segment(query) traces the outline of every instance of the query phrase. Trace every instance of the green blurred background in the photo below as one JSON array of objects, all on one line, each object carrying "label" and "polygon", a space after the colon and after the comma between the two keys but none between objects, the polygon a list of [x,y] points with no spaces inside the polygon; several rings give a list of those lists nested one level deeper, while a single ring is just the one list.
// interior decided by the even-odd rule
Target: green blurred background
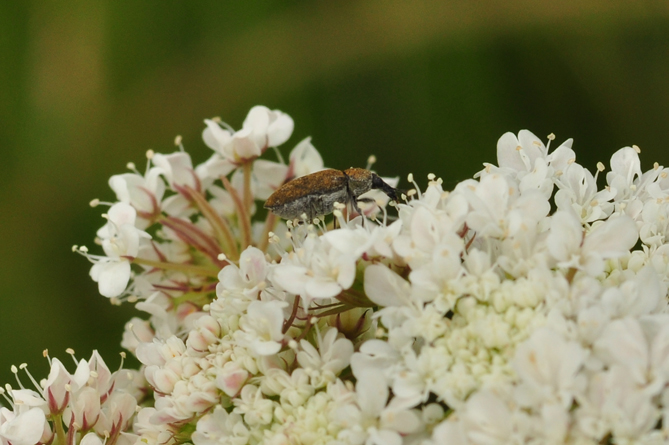
[{"label": "green blurred background", "polygon": [[175,135],[182,134],[186,148],[199,163],[211,153],[200,140],[204,117],[220,116],[238,129],[249,107],[260,103],[292,115],[297,126],[287,149],[309,134],[331,167],[364,166],[368,155],[377,154],[379,174],[424,177],[430,171],[442,176],[449,186],[479,170],[483,162],[495,162],[496,139],[505,132],[528,128],[543,138],[553,131],[558,143],[571,136],[580,163],[592,168],[621,146],[639,144],[646,169],[655,161],[669,165],[666,146],[669,133],[669,2],[661,1],[572,0],[559,2],[515,1],[313,1],[262,0],[252,2],[148,0],[0,1],[0,151],[0,382],[11,381],[10,364],[28,363],[35,374],[46,377],[46,361],[40,357],[44,348],[64,360],[66,346],[86,358],[95,347],[116,367],[123,323],[133,314],[132,307],[112,307],[88,277],[89,263],[69,251],[72,244],[91,245],[103,210],[88,207],[91,198],[114,199],[106,181],[132,160],[143,170],[146,149],[171,153]]}]

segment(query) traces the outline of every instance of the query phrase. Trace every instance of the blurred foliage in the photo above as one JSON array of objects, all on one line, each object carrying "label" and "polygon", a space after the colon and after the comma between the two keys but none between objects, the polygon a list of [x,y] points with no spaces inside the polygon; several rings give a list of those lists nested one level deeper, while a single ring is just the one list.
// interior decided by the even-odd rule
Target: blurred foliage
[{"label": "blurred foliage", "polygon": [[433,171],[450,185],[479,171],[483,162],[495,162],[496,139],[505,132],[528,128],[543,138],[553,131],[559,143],[571,136],[580,162],[592,168],[623,145],[639,144],[645,169],[655,161],[668,165],[666,145],[669,119],[669,16],[666,2],[579,1],[553,2],[366,1],[317,2],[266,0],[252,2],[125,0],[90,2],[79,0],[68,2],[0,2],[0,243],[2,263],[0,301],[0,382],[12,381],[9,365],[28,362],[35,375],[46,376],[46,361],[39,356],[45,347],[62,360],[66,346],[76,349],[78,357],[87,357],[95,347],[116,367],[123,323],[134,313],[132,307],[112,307],[88,277],[89,263],[69,251],[71,244],[91,244],[104,210],[88,208],[90,198],[114,199],[106,178],[123,171],[128,160],[142,166],[147,148],[171,153],[173,138],[179,133],[197,163],[210,154],[201,141],[202,119],[218,115],[238,129],[249,107],[259,103],[283,110],[295,118],[296,130],[285,151],[309,134],[331,167],[364,166],[370,153],[378,155],[377,171],[385,176],[415,174],[418,179]]}]

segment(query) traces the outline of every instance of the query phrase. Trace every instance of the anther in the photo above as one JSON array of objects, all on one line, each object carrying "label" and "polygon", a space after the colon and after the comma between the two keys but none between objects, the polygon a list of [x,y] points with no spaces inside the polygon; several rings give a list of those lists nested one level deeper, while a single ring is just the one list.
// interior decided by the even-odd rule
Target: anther
[{"label": "anther", "polygon": [[154,157],[155,153],[152,149],[148,149],[145,154],[146,158],[150,160]]},{"label": "anther", "polygon": [[89,202],[89,206],[93,208],[98,206],[100,203],[100,201],[97,197]]},{"label": "anther", "polygon": [[130,169],[128,170],[134,170],[132,171],[136,170],[136,167],[134,163],[133,162],[129,162],[126,164],[126,168]]},{"label": "anther", "polygon": [[[226,257],[225,253],[220,253],[217,257],[218,260],[221,261],[225,261],[227,259],[227,255]],[[270,238],[273,235],[270,231]]]},{"label": "anther", "polygon": [[605,170],[605,166],[602,162],[598,162],[597,165],[597,169],[600,173],[601,172]]},{"label": "anther", "polygon": [[175,146],[180,146],[182,142],[182,137],[181,135],[177,135],[175,138],[174,142]]},{"label": "anther", "polygon": [[638,154],[641,153],[641,148],[636,145],[632,145],[632,147]]},{"label": "anther", "polygon": [[548,140],[551,141],[555,140],[556,137],[554,133],[550,133],[547,137]]}]

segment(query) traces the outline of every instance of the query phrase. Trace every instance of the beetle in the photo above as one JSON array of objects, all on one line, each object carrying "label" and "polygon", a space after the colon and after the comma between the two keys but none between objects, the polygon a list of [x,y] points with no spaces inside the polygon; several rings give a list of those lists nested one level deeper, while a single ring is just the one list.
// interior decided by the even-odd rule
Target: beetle
[{"label": "beetle", "polygon": [[344,170],[327,169],[293,179],[280,187],[266,200],[264,207],[281,217],[289,220],[301,218],[305,213],[308,221],[313,221],[314,217],[327,215],[333,212],[335,202],[352,205],[355,210],[361,213],[357,205],[358,199],[361,195],[373,189],[378,189],[382,191],[393,200],[397,202],[397,190],[382,180],[377,174],[365,169],[354,167]]}]

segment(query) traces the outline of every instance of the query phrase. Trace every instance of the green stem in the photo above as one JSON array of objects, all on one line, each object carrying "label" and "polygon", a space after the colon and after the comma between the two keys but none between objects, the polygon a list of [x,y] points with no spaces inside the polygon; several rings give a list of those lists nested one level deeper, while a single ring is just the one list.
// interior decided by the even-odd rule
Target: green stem
[{"label": "green stem", "polygon": [[276,225],[276,215],[269,210],[267,216],[265,223],[263,234],[258,247],[262,251],[266,253],[269,245],[269,233],[273,231]]},{"label": "green stem", "polygon": [[223,246],[223,251],[233,259],[237,260],[239,255],[231,228],[225,219],[220,216],[208,202],[203,194],[187,186],[186,187],[187,189],[194,202],[195,202],[202,213],[209,222],[216,233],[216,237],[221,245]]},{"label": "green stem", "polygon": [[250,215],[253,203],[253,198],[251,188],[252,165],[252,161],[248,161],[243,164],[244,184],[244,200],[245,208],[248,214]]},{"label": "green stem", "polygon": [[196,275],[202,275],[212,277],[218,277],[219,271],[205,267],[187,264],[169,263],[139,258],[133,258],[132,262],[140,265],[144,265],[165,270],[175,270],[192,273]]},{"label": "green stem", "polygon": [[65,432],[63,427],[62,416],[61,414],[53,416],[53,424],[56,431],[56,440],[53,445],[66,445],[66,437]]},{"label": "green stem", "polygon": [[222,181],[225,188],[231,196],[237,212],[242,238],[241,251],[245,250],[252,242],[250,216],[246,209],[244,204],[236,189],[232,185],[227,178],[223,177]]}]

